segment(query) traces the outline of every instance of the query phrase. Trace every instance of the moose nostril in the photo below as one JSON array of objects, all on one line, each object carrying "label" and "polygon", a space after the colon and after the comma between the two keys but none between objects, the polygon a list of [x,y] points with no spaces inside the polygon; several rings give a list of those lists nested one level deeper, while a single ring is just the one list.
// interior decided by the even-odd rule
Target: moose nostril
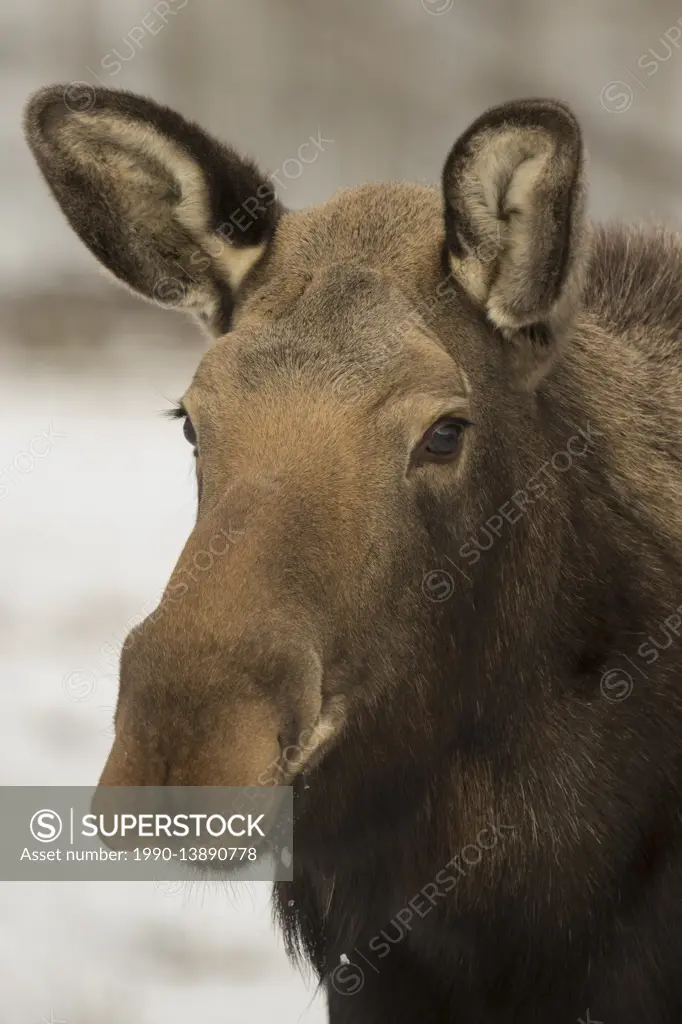
[{"label": "moose nostril", "polygon": [[179,646],[175,638],[183,632],[169,614],[149,623],[122,663],[122,677],[116,738],[100,782],[101,786],[206,787],[275,786],[287,783],[299,769],[306,736],[315,728],[322,708],[322,660],[305,636],[302,624],[269,620],[265,635],[254,626],[234,638],[222,634],[219,641],[220,672],[204,673],[203,636],[194,639],[202,648]]}]

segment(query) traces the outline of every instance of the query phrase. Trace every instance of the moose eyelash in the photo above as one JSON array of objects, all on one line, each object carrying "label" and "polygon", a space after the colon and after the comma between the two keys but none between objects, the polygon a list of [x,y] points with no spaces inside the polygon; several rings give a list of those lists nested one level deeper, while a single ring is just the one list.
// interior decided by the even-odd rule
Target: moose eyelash
[{"label": "moose eyelash", "polygon": [[165,410],[164,415],[173,420],[183,420],[183,430],[185,437],[193,445],[193,452],[195,459],[198,457],[198,444],[195,431],[190,419],[188,411],[181,401],[178,401],[173,404],[172,408]]},{"label": "moose eyelash", "polygon": [[186,418],[189,414],[181,401],[177,401],[172,408],[164,411],[164,415],[173,420]]}]

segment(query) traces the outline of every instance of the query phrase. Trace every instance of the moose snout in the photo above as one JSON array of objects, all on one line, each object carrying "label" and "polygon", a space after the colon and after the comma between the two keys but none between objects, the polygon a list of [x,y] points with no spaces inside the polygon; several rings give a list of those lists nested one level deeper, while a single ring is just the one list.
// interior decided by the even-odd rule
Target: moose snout
[{"label": "moose snout", "polygon": [[[322,663],[311,645],[289,639],[297,633],[280,627],[274,635],[250,635],[230,644],[206,637],[181,651],[180,638],[142,630],[122,658],[120,688],[114,742],[100,779],[99,786],[273,786],[289,780],[294,759],[289,752],[298,745],[300,736],[311,736],[322,712]],[[282,766],[283,750],[289,751],[286,772]],[[301,741],[301,750],[307,752],[305,741]]]}]

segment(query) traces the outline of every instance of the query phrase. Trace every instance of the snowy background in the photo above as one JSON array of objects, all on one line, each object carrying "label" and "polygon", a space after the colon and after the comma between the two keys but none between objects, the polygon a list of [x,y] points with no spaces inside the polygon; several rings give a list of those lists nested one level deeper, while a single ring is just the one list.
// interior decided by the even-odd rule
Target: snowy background
[{"label": "snowy background", "polygon": [[[7,580],[0,612],[2,651],[0,783],[93,785],[103,765],[111,740],[111,721],[116,691],[115,653],[131,624],[153,606],[193,522],[195,494],[192,459],[179,425],[158,415],[185,387],[198,357],[193,345],[170,347],[160,335],[157,358],[150,358],[151,333],[142,340],[126,330],[123,316],[120,330],[101,351],[27,351],[8,344],[1,349],[3,426],[0,465],[11,469],[0,481],[9,490],[0,501],[3,570]],[[246,1024],[277,1019],[284,1024],[318,1024],[325,1019],[323,1002],[288,963],[269,919],[269,886],[263,883],[225,887],[217,883],[192,883],[178,892],[152,883],[0,884],[0,1023],[5,1024],[186,1024]],[[14,459],[43,431],[52,437],[53,447],[30,468],[29,458]],[[32,450],[45,451],[44,438]]]},{"label": "snowy background", "polygon": [[[103,277],[53,205],[20,137],[21,108],[30,90],[53,81],[82,81],[143,91],[183,111],[276,171],[312,133],[334,142],[300,177],[285,177],[281,198],[291,208],[322,200],[338,187],[374,178],[437,180],[445,154],[459,132],[489,103],[538,93],[569,99],[584,124],[591,160],[593,213],[672,220],[680,215],[680,123],[682,11],[675,3],[627,0],[555,2],[536,0],[171,0],[165,25],[150,0],[23,0],[0,9],[0,138],[2,242],[0,249],[0,567],[0,784],[94,784],[108,751],[116,685],[116,651],[130,626],[153,607],[193,521],[195,496],[192,460],[179,426],[159,415],[187,386],[205,343],[190,323],[132,298]],[[321,1024],[325,1002],[288,963],[270,922],[267,885],[257,884],[231,892],[208,882],[165,895],[148,884],[0,884],[0,1024],[268,1024]]]}]

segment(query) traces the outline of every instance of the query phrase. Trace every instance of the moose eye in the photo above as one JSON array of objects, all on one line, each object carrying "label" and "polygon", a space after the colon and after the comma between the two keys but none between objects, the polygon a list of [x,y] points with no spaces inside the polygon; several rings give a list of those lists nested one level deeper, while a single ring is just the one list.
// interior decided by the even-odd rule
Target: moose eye
[{"label": "moose eye", "polygon": [[186,414],[183,424],[183,432],[187,441],[196,449],[197,445],[197,437],[196,432],[190,418]]},{"label": "moose eye", "polygon": [[418,446],[415,454],[418,461],[446,462],[455,459],[459,454],[465,429],[470,425],[467,420],[451,417],[443,417],[431,426],[422,439]]}]

